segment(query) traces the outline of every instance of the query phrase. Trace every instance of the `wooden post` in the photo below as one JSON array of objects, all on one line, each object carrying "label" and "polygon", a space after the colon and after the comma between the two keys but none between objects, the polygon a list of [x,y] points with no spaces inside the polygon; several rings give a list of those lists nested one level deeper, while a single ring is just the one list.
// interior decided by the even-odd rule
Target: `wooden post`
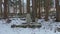
[{"label": "wooden post", "polygon": [[56,12],[56,21],[59,22],[60,22],[60,11],[59,0],[55,0]]},{"label": "wooden post", "polygon": [[8,6],[7,8],[8,4],[8,0],[4,0],[4,18],[6,19],[8,16],[8,12],[7,10]]},{"label": "wooden post", "polygon": [[44,5],[45,13],[45,21],[48,21],[49,12],[50,8],[50,0],[45,0],[45,7]]}]

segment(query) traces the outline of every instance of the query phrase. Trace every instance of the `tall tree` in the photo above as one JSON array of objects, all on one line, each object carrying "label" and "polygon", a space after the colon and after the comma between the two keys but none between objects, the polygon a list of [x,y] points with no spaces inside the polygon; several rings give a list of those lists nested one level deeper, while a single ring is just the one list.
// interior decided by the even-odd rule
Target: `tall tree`
[{"label": "tall tree", "polygon": [[35,0],[32,0],[32,22],[35,22]]},{"label": "tall tree", "polygon": [[48,17],[50,8],[50,0],[45,0],[45,6],[44,4],[45,14],[45,21],[48,21]]},{"label": "tall tree", "polygon": [[37,18],[37,10],[38,6],[37,8],[38,4],[38,0],[35,0],[35,18]]},{"label": "tall tree", "polygon": [[20,15],[22,15],[22,4],[21,0],[19,0],[20,5],[19,6],[20,11]]},{"label": "tall tree", "polygon": [[40,10],[41,6],[41,0],[38,0],[38,10],[39,8],[38,15],[39,20],[41,18],[41,14]]},{"label": "tall tree", "polygon": [[30,13],[30,0],[27,0],[27,13]]},{"label": "tall tree", "polygon": [[59,22],[60,22],[60,11],[59,0],[55,0],[56,12],[56,21]]},{"label": "tall tree", "polygon": [[24,13],[25,8],[24,10],[25,7],[23,6],[25,5],[24,0],[22,1],[23,7],[23,15]]},{"label": "tall tree", "polygon": [[35,22],[35,18],[37,18],[37,2],[36,1],[38,0],[32,0],[32,22]]},{"label": "tall tree", "polygon": [[2,0],[0,0],[0,14],[2,17]]},{"label": "tall tree", "polygon": [[8,4],[8,0],[4,0],[4,18],[6,19],[8,16],[8,10],[7,12],[8,8],[7,10],[8,6],[7,8]]}]

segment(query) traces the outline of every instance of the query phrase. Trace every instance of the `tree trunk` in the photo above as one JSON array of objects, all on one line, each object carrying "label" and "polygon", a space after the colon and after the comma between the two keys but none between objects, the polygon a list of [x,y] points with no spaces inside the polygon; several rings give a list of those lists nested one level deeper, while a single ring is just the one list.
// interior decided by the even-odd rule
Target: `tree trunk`
[{"label": "tree trunk", "polygon": [[60,11],[59,0],[55,0],[56,10],[56,21],[59,22],[60,22]]},{"label": "tree trunk", "polygon": [[45,13],[45,21],[48,21],[48,18],[50,6],[50,0],[45,0],[45,7],[44,5]]},{"label": "tree trunk", "polygon": [[22,4],[23,4],[23,15],[25,11],[24,10],[25,10],[24,1],[25,0],[23,0]]},{"label": "tree trunk", "polygon": [[35,18],[37,18],[37,2],[36,1],[38,0],[32,0],[32,22],[35,22]]},{"label": "tree trunk", "polygon": [[38,18],[41,19],[41,14],[40,10],[41,4],[41,0],[37,0],[39,1],[38,4],[38,9],[39,7],[38,14]]},{"label": "tree trunk", "polygon": [[22,4],[21,0],[19,0],[20,5],[19,6],[20,11],[20,15],[22,15]]},{"label": "tree trunk", "polygon": [[30,0],[27,0],[27,13],[30,13]]},{"label": "tree trunk", "polygon": [[38,9],[37,5],[38,7],[38,2],[37,1],[39,0],[35,0],[35,18],[37,18],[37,7]]},{"label": "tree trunk", "polygon": [[8,12],[7,10],[8,6],[7,8],[8,4],[8,0],[4,0],[4,18],[6,19],[8,16]]},{"label": "tree trunk", "polygon": [[0,15],[2,18],[2,0],[0,0]]},{"label": "tree trunk", "polygon": [[35,22],[35,0],[32,0],[32,22]]}]

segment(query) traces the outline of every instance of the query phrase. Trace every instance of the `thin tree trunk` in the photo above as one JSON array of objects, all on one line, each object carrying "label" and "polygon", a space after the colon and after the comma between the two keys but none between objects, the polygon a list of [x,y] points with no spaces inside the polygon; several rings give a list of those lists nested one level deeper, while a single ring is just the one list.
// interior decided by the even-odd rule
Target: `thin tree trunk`
[{"label": "thin tree trunk", "polygon": [[8,13],[7,9],[8,7],[7,6],[8,4],[8,0],[4,0],[4,18],[6,19],[8,17]]},{"label": "thin tree trunk", "polygon": [[[15,8],[16,12],[15,12],[15,16],[17,17],[17,2],[16,2],[16,8]],[[16,0],[17,1],[17,0]]]},{"label": "thin tree trunk", "polygon": [[35,11],[36,13],[35,8],[36,8],[35,5],[35,0],[32,0],[32,22],[35,22]]},{"label": "thin tree trunk", "polygon": [[24,13],[25,8],[24,4],[24,0],[23,0],[22,5],[23,3],[23,15]]},{"label": "thin tree trunk", "polygon": [[37,5],[38,1],[37,3],[38,0],[35,0],[35,18],[37,18],[37,10],[38,6],[37,8],[38,4]]},{"label": "thin tree trunk", "polygon": [[0,15],[2,18],[2,0],[0,0]]},{"label": "thin tree trunk", "polygon": [[45,21],[48,21],[48,18],[50,6],[50,0],[45,0],[45,8],[44,6],[45,10]]},{"label": "thin tree trunk", "polygon": [[59,22],[60,22],[60,11],[59,0],[55,0],[56,10],[56,21]]},{"label": "thin tree trunk", "polygon": [[30,13],[30,0],[27,0],[27,13]]},{"label": "thin tree trunk", "polygon": [[41,0],[37,0],[39,1],[38,9],[39,8],[38,14],[38,18],[41,19],[41,14],[40,10],[41,6]]},{"label": "thin tree trunk", "polygon": [[20,4],[19,7],[20,11],[20,15],[22,15],[22,5],[21,0],[19,0]]},{"label": "thin tree trunk", "polygon": [[33,15],[35,15],[34,11],[35,7],[35,2],[34,1],[36,0],[32,0],[32,22],[35,22],[35,16]]},{"label": "thin tree trunk", "polygon": [[9,16],[10,12],[9,14],[10,11],[9,0],[8,1],[8,18]]}]

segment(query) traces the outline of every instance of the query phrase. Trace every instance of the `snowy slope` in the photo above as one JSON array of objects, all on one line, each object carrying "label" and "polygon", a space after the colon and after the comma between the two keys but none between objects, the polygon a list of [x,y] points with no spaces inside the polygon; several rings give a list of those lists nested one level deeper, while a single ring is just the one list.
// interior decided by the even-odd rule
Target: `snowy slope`
[{"label": "snowy slope", "polygon": [[42,24],[42,27],[40,28],[33,28],[35,29],[31,28],[11,28],[11,25],[14,24],[20,24],[25,22],[27,21],[23,21],[18,18],[13,18],[15,19],[10,19],[13,21],[9,24],[7,24],[6,25],[5,20],[1,19],[3,20],[0,20],[0,34],[60,34],[60,32],[57,31],[55,32],[56,27],[59,27],[60,23],[53,22],[55,23],[52,22],[54,21],[47,21],[47,22],[43,20],[45,19],[39,19],[39,21],[38,22]]}]

